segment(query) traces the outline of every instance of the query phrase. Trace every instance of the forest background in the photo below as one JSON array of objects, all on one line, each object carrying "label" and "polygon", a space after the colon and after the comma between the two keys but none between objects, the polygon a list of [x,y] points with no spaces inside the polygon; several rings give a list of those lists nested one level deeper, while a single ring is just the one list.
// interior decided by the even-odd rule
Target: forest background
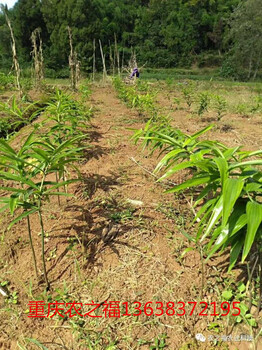
[{"label": "forest background", "polygon": [[[219,68],[219,76],[241,80],[258,79],[262,77],[262,0],[99,0],[18,0],[14,6],[7,11],[12,24],[17,45],[19,60],[25,75],[31,66],[32,44],[30,38],[33,31],[37,28],[41,28],[44,51],[45,73],[47,77],[56,78],[68,77],[68,56],[70,51],[67,26],[71,26],[73,41],[80,62],[82,72],[89,74],[92,70],[94,39],[96,43],[96,66],[98,70],[102,68],[102,63],[98,41],[101,41],[109,70],[111,64],[109,59],[115,60],[115,42],[118,48],[120,65],[126,65],[132,52],[136,53],[138,64],[150,68],[170,68],[215,67]],[[3,12],[0,12],[0,70],[9,72],[12,66],[12,55],[10,41],[10,35]]]}]

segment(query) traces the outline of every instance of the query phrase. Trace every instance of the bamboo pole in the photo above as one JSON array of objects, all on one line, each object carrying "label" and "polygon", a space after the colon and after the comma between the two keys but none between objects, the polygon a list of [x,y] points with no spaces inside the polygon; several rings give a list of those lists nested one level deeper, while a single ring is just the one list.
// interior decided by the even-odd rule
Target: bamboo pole
[{"label": "bamboo pole", "polygon": [[69,63],[71,82],[71,86],[73,90],[77,90],[77,84],[80,78],[80,61],[78,61],[77,56],[77,52],[73,49],[72,32],[70,27],[68,26],[69,41],[70,47]]},{"label": "bamboo pole", "polygon": [[103,81],[104,83],[107,77],[107,74],[105,62],[105,55],[103,54],[103,50],[100,38],[99,40],[100,50],[102,59],[103,67]]},{"label": "bamboo pole", "polygon": [[72,40],[72,34],[71,29],[68,25],[69,45],[70,43],[69,65],[70,71],[71,82],[71,86],[73,90],[76,90],[75,73],[74,60],[74,56]]},{"label": "bamboo pole", "polygon": [[117,60],[118,75],[120,76],[120,60],[118,48],[117,42],[117,38],[115,33],[114,32],[115,44],[115,53]]},{"label": "bamboo pole", "polygon": [[[41,80],[42,80],[44,76],[43,71],[43,61],[42,42],[40,33],[42,29],[38,28],[32,32],[31,39],[33,50],[31,53],[33,57],[34,63],[34,67],[35,85],[38,89],[41,85]],[[38,45],[37,43],[38,40]]]},{"label": "bamboo pole", "polygon": [[1,8],[5,16],[6,21],[10,31],[11,39],[11,44],[13,59],[13,65],[15,69],[16,75],[16,86],[19,92],[20,96],[22,96],[22,90],[20,82],[20,78],[21,72],[17,56],[15,39],[14,36],[12,26],[6,11],[5,7],[2,5],[1,4]]},{"label": "bamboo pole", "polygon": [[42,42],[41,33],[40,35],[41,31],[41,30],[38,31],[39,47],[39,56],[40,72],[40,78],[41,80],[44,79],[44,60],[43,55]]},{"label": "bamboo pole", "polygon": [[115,70],[114,61],[112,53],[112,49],[110,41],[109,42],[109,57],[110,61],[111,71],[114,77],[115,73]]},{"label": "bamboo pole", "polygon": [[75,71],[76,85],[80,80],[81,76],[80,67],[80,63],[81,63],[77,58],[77,54],[75,51]]},{"label": "bamboo pole", "polygon": [[95,79],[95,68],[96,64],[95,66],[96,57],[95,53],[96,49],[96,39],[94,39],[93,42],[93,82]]},{"label": "bamboo pole", "polygon": [[115,49],[114,47],[113,54],[113,60],[114,72],[116,68],[116,54]]},{"label": "bamboo pole", "polygon": [[123,73],[124,65],[124,49],[123,47],[122,54],[122,61],[121,70]]}]

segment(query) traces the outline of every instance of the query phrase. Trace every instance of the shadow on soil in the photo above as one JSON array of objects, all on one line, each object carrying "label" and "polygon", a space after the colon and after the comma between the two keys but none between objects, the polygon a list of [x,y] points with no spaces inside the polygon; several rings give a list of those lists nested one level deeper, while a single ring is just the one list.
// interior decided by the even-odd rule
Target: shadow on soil
[{"label": "shadow on soil", "polygon": [[[57,235],[54,237],[64,239],[62,243],[67,245],[48,272],[48,273],[63,261],[64,264],[67,253],[72,250],[74,246],[81,246],[82,253],[79,249],[75,250],[75,258],[79,261],[83,256],[83,267],[86,268],[96,263],[101,254],[106,248],[110,248],[117,256],[120,256],[118,246],[126,246],[139,251],[139,248],[129,245],[126,237],[131,230],[141,227],[136,219],[135,213],[136,209],[129,207],[124,203],[120,199],[105,195],[105,199],[92,199],[98,189],[102,190],[106,193],[116,186],[121,186],[121,182],[118,179],[120,174],[112,173],[108,176],[91,173],[84,177],[83,182],[77,186],[75,193],[78,198],[85,203],[69,205],[64,208],[65,212],[72,212],[74,221],[71,225],[61,228],[65,232],[75,232],[75,234],[69,234]],[[64,268],[52,282],[59,280],[74,262],[70,258]]]}]

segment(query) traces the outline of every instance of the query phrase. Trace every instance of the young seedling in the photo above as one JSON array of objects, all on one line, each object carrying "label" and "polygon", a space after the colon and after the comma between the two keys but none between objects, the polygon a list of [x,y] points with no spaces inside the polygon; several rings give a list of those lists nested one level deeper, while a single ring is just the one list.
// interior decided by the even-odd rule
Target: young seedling
[{"label": "young seedling", "polygon": [[203,92],[199,94],[199,103],[198,110],[197,112],[199,116],[202,116],[204,112],[206,112],[208,111],[208,107],[210,99],[209,94],[208,92]]},{"label": "young seedling", "polygon": [[41,109],[35,107],[38,103],[38,101],[28,104],[24,107],[20,107],[18,104],[15,96],[13,96],[12,99],[11,104],[8,102],[0,103],[0,111],[4,113],[5,114],[9,124],[9,129],[15,131],[20,127],[26,125],[30,124],[35,117],[39,114]]},{"label": "young seedling", "polygon": [[214,107],[217,114],[217,120],[220,121],[225,114],[227,105],[226,101],[222,96],[218,95],[213,95],[214,103]]}]

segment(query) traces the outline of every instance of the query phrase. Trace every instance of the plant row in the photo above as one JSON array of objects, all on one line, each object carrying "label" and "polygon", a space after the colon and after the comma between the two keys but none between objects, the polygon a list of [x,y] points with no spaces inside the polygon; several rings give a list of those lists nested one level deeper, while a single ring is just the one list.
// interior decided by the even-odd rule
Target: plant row
[{"label": "plant row", "polygon": [[[176,87],[180,93],[182,98],[174,98],[174,103],[177,109],[181,109],[181,102],[183,101],[190,110],[194,104],[195,110],[194,112],[201,116],[210,109],[216,112],[216,118],[219,122],[225,115],[228,109],[228,103],[226,99],[222,96],[218,94],[207,91],[199,91],[199,86],[195,83],[191,81],[185,81],[177,84]],[[253,101],[248,104],[243,102],[238,104],[233,108],[232,112],[240,115],[241,116],[247,116],[257,112],[261,112],[262,108],[262,100],[260,95],[254,96]]]},{"label": "plant row", "polygon": [[242,147],[228,147],[223,143],[206,139],[205,134],[211,129],[212,125],[192,135],[185,134],[180,130],[172,127],[168,119],[154,114],[143,129],[136,131],[133,137],[135,142],[142,141],[144,148],[149,148],[152,152],[158,152],[161,159],[155,169],[155,173],[162,172],[159,181],[174,177],[181,171],[183,180],[179,184],[173,185],[166,192],[171,193],[177,193],[182,192],[186,195],[192,196],[194,205],[195,219],[193,225],[195,232],[193,236],[185,233],[186,237],[209,259],[216,253],[221,253],[229,249],[230,254],[229,271],[240,261],[247,264],[249,279],[247,288],[251,288],[252,280],[259,280],[258,293],[253,292],[253,303],[259,311],[261,308],[262,282],[262,173],[261,169],[262,163],[262,150],[250,152],[242,150]]},{"label": "plant row", "polygon": [[189,175],[184,181],[167,191],[170,193],[194,189],[195,207],[201,206],[195,219],[201,219],[198,223],[198,229],[195,239],[202,243],[206,242],[210,258],[217,250],[231,246],[230,264],[229,269],[234,266],[241,252],[243,263],[249,254],[253,252],[252,248],[260,248],[262,236],[261,226],[262,218],[262,205],[261,201],[262,191],[262,173],[260,168],[262,164],[261,151],[250,152],[241,150],[241,147],[230,148],[220,142],[200,139],[212,126],[206,128],[192,135],[188,135],[167,125],[152,124],[150,120],[144,130],[137,131],[134,136],[136,140],[142,139],[145,146],[150,147],[153,151],[160,150],[160,154],[165,154],[156,167],[155,172],[165,169],[164,173],[159,180],[160,181],[170,177],[180,171],[187,169]]},{"label": "plant row", "polygon": [[119,77],[113,78],[113,84],[118,94],[118,97],[122,100],[131,108],[137,109],[140,115],[151,115],[156,114],[156,106],[154,101],[155,95],[150,93],[146,85],[142,84],[138,81],[135,85],[125,85]]},{"label": "plant row", "polygon": [[[0,189],[2,193],[0,200],[2,206],[0,210],[2,212],[7,210],[15,217],[10,224],[9,228],[22,219],[26,219],[30,245],[32,251],[36,275],[39,279],[38,272],[37,261],[34,246],[35,239],[32,234],[30,218],[34,214],[38,216],[39,222],[41,229],[41,243],[43,274],[47,289],[51,286],[48,279],[45,260],[45,232],[43,216],[43,207],[46,202],[50,202],[52,197],[57,197],[60,205],[60,196],[69,196],[67,187],[71,182],[79,181],[80,175],[76,164],[82,157],[83,146],[82,142],[86,135],[86,128],[91,116],[91,110],[85,108],[78,102],[60,90],[56,90],[55,94],[51,97],[44,111],[42,110],[41,122],[34,125],[34,129],[18,148],[12,146],[10,142],[0,138]],[[78,173],[78,178],[73,178],[72,171]]]},{"label": "plant row", "polygon": [[[230,260],[228,271],[232,269],[240,259],[242,263],[247,263],[248,273],[248,288],[250,292],[250,308],[252,303],[257,307],[258,313],[261,308],[262,280],[262,175],[261,167],[262,163],[261,155],[262,150],[253,152],[243,151],[240,146],[231,148],[217,141],[212,141],[203,139],[204,134],[212,128],[212,125],[192,135],[188,135],[176,129],[165,123],[153,123],[149,121],[144,129],[136,131],[134,137],[135,141],[142,140],[144,147],[149,147],[152,152],[157,151],[162,157],[155,169],[155,173],[163,172],[158,181],[169,178],[182,171],[184,180],[178,184],[171,187],[167,192],[170,193],[183,192],[193,197],[195,207],[197,211],[194,222],[194,228],[196,232],[194,236],[184,233],[190,242],[194,244],[199,251],[209,259],[216,253],[221,253],[229,249]],[[252,282],[256,286],[252,293]],[[256,287],[260,290],[256,294]]]}]

